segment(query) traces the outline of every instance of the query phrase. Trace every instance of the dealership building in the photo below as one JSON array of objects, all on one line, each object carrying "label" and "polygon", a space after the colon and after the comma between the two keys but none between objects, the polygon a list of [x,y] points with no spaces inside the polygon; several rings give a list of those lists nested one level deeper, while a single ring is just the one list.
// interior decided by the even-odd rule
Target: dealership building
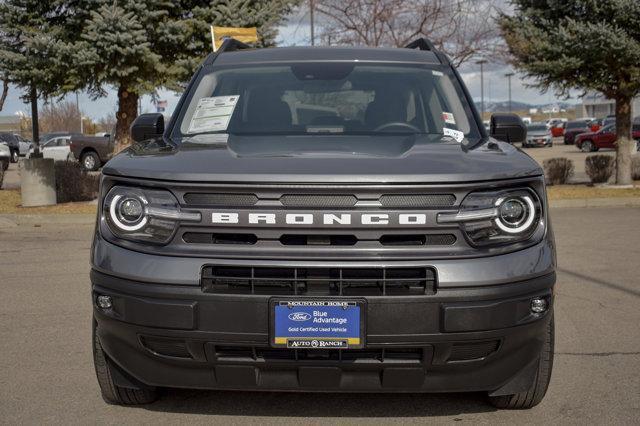
[{"label": "dealership building", "polygon": [[[576,113],[576,117],[588,117],[603,118],[611,115],[615,115],[615,101],[607,98],[599,92],[588,92],[582,99],[582,104],[578,106]],[[640,97],[636,97],[633,101],[632,106],[632,118],[640,114]]]}]

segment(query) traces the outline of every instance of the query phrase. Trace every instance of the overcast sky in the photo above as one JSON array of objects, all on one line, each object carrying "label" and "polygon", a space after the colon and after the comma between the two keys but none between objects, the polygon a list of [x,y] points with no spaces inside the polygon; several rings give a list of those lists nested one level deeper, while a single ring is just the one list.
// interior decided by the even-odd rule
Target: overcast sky
[{"label": "overcast sky", "polygon": [[[506,101],[508,97],[508,89],[507,78],[503,75],[510,70],[507,66],[500,64],[486,64],[484,73],[485,89],[485,101]],[[303,13],[296,13],[286,24],[281,27],[277,41],[279,46],[294,45],[308,45],[310,41],[308,16]],[[115,113],[117,106],[117,95],[115,90],[108,90],[107,96],[93,101],[86,93],[79,93],[80,107],[84,115],[96,119]],[[525,82],[517,73],[512,79],[512,100],[533,104],[551,104],[557,102],[556,98],[551,93],[541,94],[538,90],[525,87]],[[480,100],[480,75],[479,66],[472,63],[463,65],[460,70],[462,76],[473,98],[478,101]],[[0,115],[17,114],[20,110],[30,116],[30,106],[23,103],[20,97],[23,93],[12,87]],[[179,98],[178,94],[169,91],[159,90],[159,99],[168,101],[167,113],[171,114]],[[142,112],[154,112],[155,108],[149,96],[143,96],[142,101]],[[75,102],[75,95],[71,94],[65,98]],[[574,98],[568,102],[578,102],[578,99]]]}]

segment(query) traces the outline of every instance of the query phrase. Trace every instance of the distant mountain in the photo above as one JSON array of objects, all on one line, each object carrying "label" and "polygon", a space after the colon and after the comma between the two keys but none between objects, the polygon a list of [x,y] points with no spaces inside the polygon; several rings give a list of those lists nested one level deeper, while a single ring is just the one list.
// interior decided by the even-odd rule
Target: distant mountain
[{"label": "distant mountain", "polygon": [[[533,108],[536,108],[540,111],[552,108],[553,107],[557,107],[561,109],[573,109],[578,105],[565,102],[560,102],[552,104],[532,104],[515,101],[512,101],[512,111],[528,111]],[[485,112],[505,112],[509,110],[509,101],[485,101]],[[479,112],[481,109],[481,102],[477,101],[475,103]]]}]

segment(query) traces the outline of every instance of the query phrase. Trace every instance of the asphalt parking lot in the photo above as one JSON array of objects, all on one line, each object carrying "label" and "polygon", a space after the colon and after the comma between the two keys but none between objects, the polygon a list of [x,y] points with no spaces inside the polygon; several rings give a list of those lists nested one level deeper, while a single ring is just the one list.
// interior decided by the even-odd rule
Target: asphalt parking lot
[{"label": "asphalt parking lot", "polygon": [[88,278],[92,225],[62,225],[22,226],[0,230],[0,423],[11,424],[115,424],[232,423],[275,424],[328,423],[342,422],[411,423],[464,421],[470,423],[576,423],[638,424],[640,420],[640,327],[640,209],[627,208],[557,209],[551,212],[558,246],[559,269],[556,305],[556,356],[551,386],[543,403],[530,411],[497,411],[484,403],[483,395],[477,394],[401,395],[374,395],[298,394],[170,390],[155,404],[138,407],[109,406],[102,401],[94,375],[90,342],[91,305]]}]

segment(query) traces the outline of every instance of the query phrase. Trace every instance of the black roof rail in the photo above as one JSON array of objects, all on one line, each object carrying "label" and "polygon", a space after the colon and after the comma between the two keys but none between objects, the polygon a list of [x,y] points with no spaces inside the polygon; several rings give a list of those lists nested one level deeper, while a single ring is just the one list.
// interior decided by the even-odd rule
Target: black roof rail
[{"label": "black roof rail", "polygon": [[424,38],[419,38],[411,42],[405,46],[405,48],[412,49],[416,49],[436,52],[437,50],[432,42],[428,39],[423,37]]},{"label": "black roof rail", "polygon": [[253,47],[249,45],[237,40],[233,38],[224,38],[223,42],[219,48],[213,53],[209,54],[204,63],[206,65],[210,64],[214,61],[218,54],[225,52],[229,52],[248,49],[252,49]]},{"label": "black roof rail", "polygon": [[423,37],[415,40],[406,45],[405,48],[412,49],[418,49],[422,51],[429,51],[433,52],[442,64],[446,65],[450,65],[451,63],[448,57],[444,53],[437,49],[433,43],[428,39]]}]

